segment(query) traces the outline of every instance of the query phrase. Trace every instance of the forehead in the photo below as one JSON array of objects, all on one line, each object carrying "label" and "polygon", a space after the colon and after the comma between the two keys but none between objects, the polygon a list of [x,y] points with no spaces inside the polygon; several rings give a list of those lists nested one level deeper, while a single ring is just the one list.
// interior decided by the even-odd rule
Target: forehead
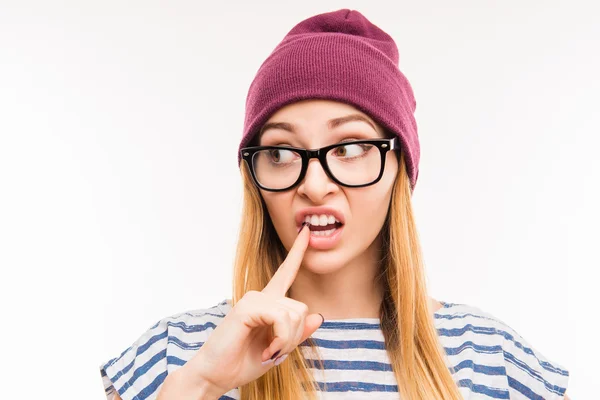
[{"label": "forehead", "polygon": [[346,124],[353,124],[352,126],[356,127],[360,126],[365,132],[370,132],[382,134],[384,130],[370,116],[351,105],[346,103],[331,100],[315,99],[309,99],[296,102],[286,105],[275,112],[263,125],[257,135],[257,140],[269,132],[287,131],[296,134],[302,134],[302,132],[334,130]]}]

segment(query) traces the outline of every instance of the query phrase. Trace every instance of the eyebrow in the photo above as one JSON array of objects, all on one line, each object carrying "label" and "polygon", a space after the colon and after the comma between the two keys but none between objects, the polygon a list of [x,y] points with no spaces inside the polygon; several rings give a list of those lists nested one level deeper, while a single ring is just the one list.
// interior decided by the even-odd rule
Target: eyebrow
[{"label": "eyebrow", "polygon": [[[334,129],[345,123],[356,121],[360,121],[368,123],[373,129],[377,132],[375,125],[366,117],[360,114],[351,114],[341,117],[332,119],[328,121],[328,125],[329,129]],[[280,129],[285,130],[292,133],[296,133],[296,129],[294,125],[290,123],[282,122],[269,122],[264,125],[260,130],[259,135],[262,135],[266,130],[271,129]]]}]

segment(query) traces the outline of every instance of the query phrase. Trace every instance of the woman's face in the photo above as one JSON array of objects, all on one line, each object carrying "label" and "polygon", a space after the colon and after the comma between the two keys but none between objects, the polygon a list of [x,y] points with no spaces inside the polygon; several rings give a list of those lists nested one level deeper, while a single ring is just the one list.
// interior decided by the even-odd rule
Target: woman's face
[{"label": "woman's face", "polygon": [[[316,215],[320,225],[324,214],[332,222],[331,215],[342,224],[331,234],[316,233],[313,229],[325,229],[311,226],[311,237],[302,265],[314,273],[323,274],[334,272],[353,261],[367,260],[375,255],[381,245],[376,239],[384,223],[388,211],[393,184],[398,170],[398,160],[393,151],[387,151],[385,169],[381,180],[370,186],[359,188],[349,188],[337,184],[328,177],[317,159],[311,159],[304,179],[295,187],[283,192],[260,191],[276,231],[285,248],[289,250],[297,236],[299,227],[307,213],[314,223]],[[266,123],[286,123],[293,127],[293,133],[280,127],[264,129],[259,138],[259,145],[289,145],[302,148],[313,149],[351,139],[385,138],[384,131],[366,114],[348,104],[327,100],[305,100],[281,107]],[[328,121],[349,115],[360,115],[370,122],[354,120],[329,128]]]}]

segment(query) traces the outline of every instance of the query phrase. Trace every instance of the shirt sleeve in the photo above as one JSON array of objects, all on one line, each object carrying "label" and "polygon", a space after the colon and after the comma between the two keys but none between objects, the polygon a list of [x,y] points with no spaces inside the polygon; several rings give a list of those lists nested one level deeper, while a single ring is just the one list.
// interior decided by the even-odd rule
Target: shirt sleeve
[{"label": "shirt sleeve", "polygon": [[506,325],[504,332],[503,350],[509,389],[510,399],[560,400],[564,398],[568,384],[570,373],[563,365],[550,360],[537,349],[532,346],[524,337]]},{"label": "shirt sleeve", "polygon": [[168,340],[168,325],[166,319],[162,319],[155,324],[145,332],[129,347],[118,356],[102,363],[99,368],[107,400],[114,400],[116,392],[124,400],[137,400],[156,399],[161,385],[168,374],[166,352]]}]

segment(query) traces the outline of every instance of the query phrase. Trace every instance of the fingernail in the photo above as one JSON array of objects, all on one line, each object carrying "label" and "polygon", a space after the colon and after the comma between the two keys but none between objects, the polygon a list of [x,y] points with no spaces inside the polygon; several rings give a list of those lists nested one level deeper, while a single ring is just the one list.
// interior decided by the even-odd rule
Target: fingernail
[{"label": "fingernail", "polygon": [[273,354],[271,358],[271,360],[273,360],[279,355],[280,351],[279,349],[278,351]]},{"label": "fingernail", "polygon": [[260,363],[262,364],[260,365],[264,366],[269,365],[267,364],[273,363],[274,360],[273,359],[269,359]]},{"label": "fingernail", "polygon": [[324,317],[320,312],[319,314],[322,318],[323,322],[322,323],[326,320],[325,319]]},{"label": "fingernail", "polygon": [[298,233],[301,232],[305,225],[307,225],[307,222],[305,221],[303,222],[302,223],[299,229],[298,228]]},{"label": "fingernail", "polygon": [[284,355],[279,358],[275,360],[274,365],[276,366],[280,364],[287,358],[288,354],[286,354]]}]

